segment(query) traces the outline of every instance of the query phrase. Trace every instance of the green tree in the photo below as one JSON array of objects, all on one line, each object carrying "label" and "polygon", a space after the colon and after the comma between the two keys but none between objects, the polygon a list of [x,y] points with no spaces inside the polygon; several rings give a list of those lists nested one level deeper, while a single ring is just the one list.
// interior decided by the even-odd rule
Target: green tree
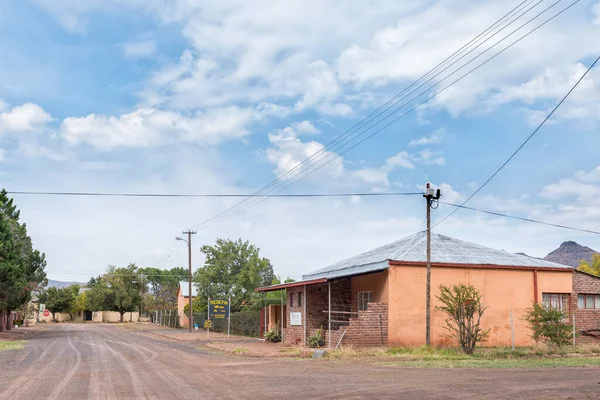
[{"label": "green tree", "polygon": [[435,309],[445,312],[448,316],[445,322],[445,327],[448,337],[457,341],[465,354],[472,354],[479,343],[487,338],[489,331],[483,330],[481,326],[481,319],[486,309],[482,302],[482,296],[478,289],[470,285],[460,284],[449,286],[440,285],[440,294],[435,297],[443,304]]},{"label": "green tree", "polygon": [[50,287],[45,291],[41,292],[39,296],[40,302],[44,303],[46,307],[52,314],[52,320],[56,322],[56,313],[70,313],[76,301],[76,296],[71,288],[62,288]]},{"label": "green tree", "polygon": [[46,283],[46,276],[44,270],[46,263],[44,254],[33,248],[31,239],[27,234],[26,224],[19,223],[20,212],[14,203],[13,199],[9,198],[6,191],[2,190],[0,194],[0,332],[5,327],[9,330],[11,325],[10,317],[11,311],[20,308],[31,300],[32,291],[38,288]]},{"label": "green tree", "polygon": [[215,298],[224,298],[231,297],[231,312],[241,311],[242,307],[251,305],[255,297],[253,293],[257,287],[269,285],[274,277],[272,265],[268,259],[260,257],[258,248],[247,241],[243,242],[240,238],[236,241],[217,239],[216,244],[211,246],[205,245],[200,249],[206,255],[205,266],[194,273],[194,280],[197,284],[199,296],[199,309],[205,312],[207,306],[203,304],[208,297]]},{"label": "green tree", "polygon": [[571,337],[572,327],[564,322],[568,319],[568,313],[556,308],[547,307],[534,303],[532,307],[527,310],[524,319],[529,325],[532,332],[532,338],[537,342],[544,342],[550,345],[554,345],[560,347],[567,345],[571,342]]},{"label": "green tree", "polygon": [[158,308],[173,307],[177,305],[177,292],[179,281],[188,281],[188,271],[183,268],[177,267],[170,270],[163,270],[156,268],[140,268],[139,272],[143,280],[146,294],[144,297],[144,303],[146,306],[146,310],[151,311]]},{"label": "green tree", "polygon": [[138,268],[135,264],[131,264],[126,267],[119,268],[112,266],[109,267],[104,277],[106,279],[109,288],[107,305],[109,311],[116,311],[120,313],[120,322],[123,322],[123,317],[126,312],[131,312],[139,310],[140,300],[140,291],[141,279],[139,275]]},{"label": "green tree", "polygon": [[600,276],[600,254],[593,254],[592,257],[592,261],[593,262],[589,263],[585,260],[581,260],[579,265],[578,270],[584,272],[598,276]]}]

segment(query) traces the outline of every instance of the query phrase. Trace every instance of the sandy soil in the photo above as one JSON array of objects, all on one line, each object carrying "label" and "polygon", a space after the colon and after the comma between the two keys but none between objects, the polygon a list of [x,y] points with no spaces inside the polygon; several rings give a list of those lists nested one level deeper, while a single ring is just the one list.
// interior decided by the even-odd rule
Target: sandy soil
[{"label": "sandy soil", "polygon": [[25,349],[0,351],[0,399],[134,399],[138,398],[237,399],[277,398],[294,399],[328,398],[427,399],[561,399],[600,398],[600,368],[554,368],[535,370],[453,369],[425,369],[379,366],[358,362],[336,362],[329,360],[300,360],[285,358],[248,359],[197,348],[199,343],[177,341],[137,330],[102,324],[58,324],[27,336]]}]

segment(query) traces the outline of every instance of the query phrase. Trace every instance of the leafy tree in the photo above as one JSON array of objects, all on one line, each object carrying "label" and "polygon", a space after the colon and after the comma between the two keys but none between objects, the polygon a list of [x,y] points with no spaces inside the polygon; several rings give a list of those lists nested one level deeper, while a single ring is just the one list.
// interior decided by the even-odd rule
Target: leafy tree
[{"label": "leafy tree", "polygon": [[598,276],[600,276],[600,254],[593,254],[592,257],[592,261],[593,262],[589,263],[585,260],[581,260],[580,263],[579,267],[577,269],[580,271],[592,274]]},{"label": "leafy tree", "polygon": [[145,292],[148,292],[144,297],[144,301],[147,310],[151,311],[158,308],[173,307],[177,305],[177,292],[179,281],[188,281],[188,271],[183,268],[177,267],[170,270],[163,270],[156,268],[140,268],[139,272],[144,283]]},{"label": "leafy tree", "polygon": [[126,267],[121,267],[109,266],[105,274],[96,278],[92,278],[88,283],[89,290],[85,292],[85,309],[93,311],[116,311],[120,313],[120,321],[123,322],[123,317],[126,312],[132,312],[140,309],[140,291],[143,290],[143,281],[138,268],[135,264],[131,264]]},{"label": "leafy tree", "polygon": [[572,327],[564,322],[568,317],[567,313],[559,309],[543,306],[534,302],[532,307],[528,309],[525,315],[524,320],[528,323],[532,333],[531,337],[537,342],[545,342],[550,345],[554,345],[560,347],[567,345],[571,342],[571,335]]},{"label": "leafy tree", "polygon": [[56,313],[70,313],[76,301],[76,297],[73,290],[70,288],[63,288],[59,289],[55,287],[51,287],[40,293],[39,296],[40,302],[45,303],[46,307],[52,314],[52,320],[56,322]]},{"label": "leafy tree", "polygon": [[216,244],[211,246],[205,245],[200,250],[206,255],[205,266],[194,273],[194,281],[198,283],[200,307],[201,311],[206,311],[205,298],[231,297],[231,312],[240,311],[243,306],[251,305],[254,299],[254,291],[257,287],[269,285],[274,277],[272,265],[268,259],[260,257],[258,248],[247,241],[243,242],[240,238],[236,241],[217,239]]},{"label": "leafy tree", "polygon": [[450,286],[440,285],[440,294],[435,297],[443,304],[435,309],[444,312],[448,315],[445,327],[448,337],[457,341],[465,354],[472,354],[479,343],[487,338],[489,331],[483,330],[481,326],[481,318],[484,312],[487,308],[482,304],[482,296],[478,289],[471,285],[460,284]]},{"label": "leafy tree", "polygon": [[44,270],[46,263],[44,254],[34,249],[30,238],[27,234],[26,225],[19,222],[20,212],[5,190],[1,190],[0,195],[0,332],[6,325],[6,329],[10,329],[10,317],[11,311],[19,308],[30,301],[32,291],[46,283],[46,276]]}]

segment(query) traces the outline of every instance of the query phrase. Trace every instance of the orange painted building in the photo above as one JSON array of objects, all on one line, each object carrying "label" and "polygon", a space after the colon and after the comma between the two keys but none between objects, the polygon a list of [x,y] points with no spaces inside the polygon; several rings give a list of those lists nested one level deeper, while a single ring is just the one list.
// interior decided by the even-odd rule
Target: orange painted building
[{"label": "orange painted building", "polygon": [[[349,344],[368,346],[388,345],[419,346],[425,344],[426,306],[426,236],[424,231],[414,235],[303,276],[303,281],[257,289],[264,292],[286,288],[288,293],[286,342],[302,343],[319,329],[323,329],[326,345]],[[514,336],[515,346],[532,345],[531,333],[523,319],[525,311],[535,302],[541,303],[543,299],[554,299],[558,306],[568,309],[572,286],[573,268],[531,257],[485,247],[432,233],[431,240],[432,273],[431,278],[431,341],[433,345],[443,346],[451,344],[445,335],[445,313],[436,310],[439,286],[463,283],[475,286],[482,293],[484,305],[488,307],[482,318],[483,327],[490,330],[489,340],[483,345],[496,346],[510,346]]]},{"label": "orange painted building", "polygon": [[[177,292],[177,301],[178,313],[180,320],[180,325],[183,327],[189,327],[189,319],[186,315],[184,311],[184,307],[189,303],[189,283],[183,281],[179,282],[179,286]],[[197,295],[197,289],[195,285],[196,284],[192,284],[192,301]]]}]

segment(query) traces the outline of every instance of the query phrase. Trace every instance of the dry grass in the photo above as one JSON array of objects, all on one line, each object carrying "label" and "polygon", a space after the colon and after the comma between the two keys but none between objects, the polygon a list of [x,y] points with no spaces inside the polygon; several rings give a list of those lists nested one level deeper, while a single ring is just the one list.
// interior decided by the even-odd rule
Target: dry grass
[{"label": "dry grass", "polygon": [[379,363],[420,367],[472,367],[495,368],[526,368],[566,366],[600,365],[600,346],[569,346],[561,348],[551,348],[541,346],[511,349],[512,348],[480,348],[472,355],[468,355],[455,348],[436,348],[424,346],[416,348],[357,348],[349,346],[328,352],[327,357],[334,359],[362,359],[375,361]]},{"label": "dry grass", "polygon": [[25,341],[20,340],[18,341],[0,341],[0,351],[7,350],[21,349],[24,348],[25,342]]},{"label": "dry grass", "polygon": [[250,351],[249,349],[240,347],[233,350],[232,351],[233,354],[242,356]]}]

